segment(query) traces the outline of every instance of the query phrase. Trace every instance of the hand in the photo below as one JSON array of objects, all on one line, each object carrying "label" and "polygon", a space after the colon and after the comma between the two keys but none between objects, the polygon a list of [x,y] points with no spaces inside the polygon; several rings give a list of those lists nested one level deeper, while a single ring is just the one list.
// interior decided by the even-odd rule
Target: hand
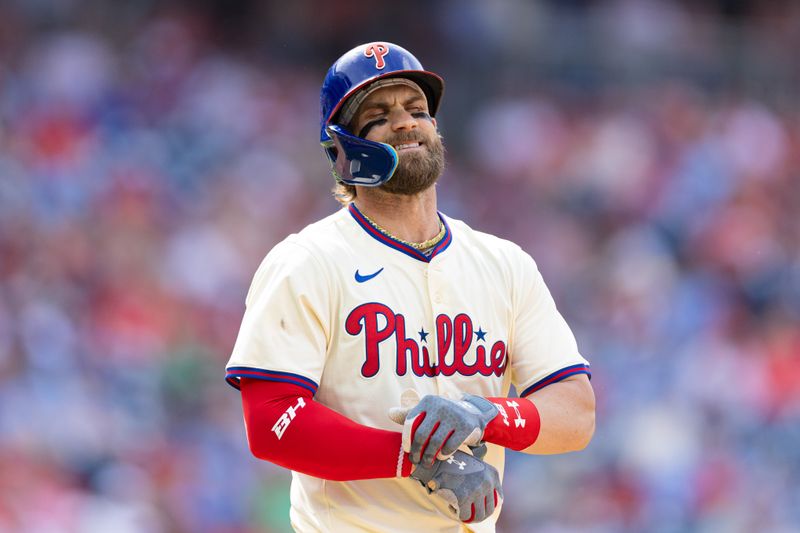
[{"label": "hand", "polygon": [[[499,414],[497,407],[491,402],[482,397],[466,394],[461,400],[457,401],[434,395],[426,395],[414,407],[391,408],[389,417],[396,422],[403,424],[403,449],[410,454],[410,461],[415,464],[432,465],[435,459],[448,459],[463,443],[473,447],[482,447],[481,441],[486,425]],[[405,404],[409,403],[407,398],[402,398]]]},{"label": "hand", "polygon": [[502,500],[503,494],[497,470],[490,465],[462,451],[456,451],[454,455],[446,460],[436,460],[433,465],[419,464],[411,474],[411,477],[417,480],[427,488],[429,492],[444,499],[449,505],[450,509],[459,520],[466,523],[482,521],[493,514],[496,507]]}]

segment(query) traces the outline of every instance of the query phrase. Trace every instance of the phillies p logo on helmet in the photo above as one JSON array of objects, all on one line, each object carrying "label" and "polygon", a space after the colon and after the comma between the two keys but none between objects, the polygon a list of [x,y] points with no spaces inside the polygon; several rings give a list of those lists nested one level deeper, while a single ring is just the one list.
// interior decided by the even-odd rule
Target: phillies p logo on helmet
[{"label": "phillies p logo on helmet", "polygon": [[379,71],[384,68],[386,64],[383,58],[389,51],[389,46],[385,43],[377,42],[366,45],[364,52],[365,57],[375,57],[376,67]]}]

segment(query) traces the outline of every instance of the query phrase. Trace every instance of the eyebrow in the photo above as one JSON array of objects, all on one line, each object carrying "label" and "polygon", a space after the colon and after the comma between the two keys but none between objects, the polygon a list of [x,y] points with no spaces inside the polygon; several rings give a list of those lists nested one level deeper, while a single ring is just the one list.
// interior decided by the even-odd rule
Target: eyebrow
[{"label": "eyebrow", "polygon": [[[379,100],[381,99],[371,102],[365,102],[360,110],[359,115],[367,111],[374,109],[387,109],[390,105],[387,100]],[[424,96],[419,94],[415,94],[403,101],[401,105],[406,106],[420,100],[424,100],[426,98]]]}]

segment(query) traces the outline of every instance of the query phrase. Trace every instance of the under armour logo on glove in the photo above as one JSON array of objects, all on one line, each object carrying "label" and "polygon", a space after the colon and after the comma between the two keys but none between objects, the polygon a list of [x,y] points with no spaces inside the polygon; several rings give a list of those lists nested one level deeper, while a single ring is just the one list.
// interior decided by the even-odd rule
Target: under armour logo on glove
[{"label": "under armour logo on glove", "polygon": [[457,464],[459,468],[459,470],[464,470],[465,466],[466,466],[466,462],[464,462],[456,460],[454,456],[451,456],[448,460],[447,458],[447,463],[452,464]]}]

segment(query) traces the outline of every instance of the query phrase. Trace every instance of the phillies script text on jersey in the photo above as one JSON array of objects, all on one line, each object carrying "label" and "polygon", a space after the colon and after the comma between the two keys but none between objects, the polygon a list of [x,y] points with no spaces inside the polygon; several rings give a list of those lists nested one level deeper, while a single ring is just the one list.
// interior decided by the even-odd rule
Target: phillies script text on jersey
[{"label": "phillies script text on jersey", "polygon": [[[371,302],[360,305],[350,312],[345,322],[345,328],[348,334],[354,336],[363,335],[365,346],[365,360],[361,368],[361,374],[365,377],[374,377],[380,369],[380,343],[388,341],[393,337],[396,344],[396,373],[402,377],[409,370],[418,376],[450,376],[457,373],[466,376],[480,374],[486,376],[493,374],[501,377],[507,364],[505,341],[496,341],[487,352],[487,348],[479,344],[475,348],[472,356],[466,357],[470,352],[474,331],[472,320],[468,315],[461,313],[452,318],[442,313],[436,317],[436,340],[437,358],[435,363],[431,363],[428,346],[420,345],[415,339],[406,337],[406,328],[405,317],[383,304]],[[453,361],[447,362],[446,356],[453,345]],[[473,360],[472,364],[466,361]]]}]

